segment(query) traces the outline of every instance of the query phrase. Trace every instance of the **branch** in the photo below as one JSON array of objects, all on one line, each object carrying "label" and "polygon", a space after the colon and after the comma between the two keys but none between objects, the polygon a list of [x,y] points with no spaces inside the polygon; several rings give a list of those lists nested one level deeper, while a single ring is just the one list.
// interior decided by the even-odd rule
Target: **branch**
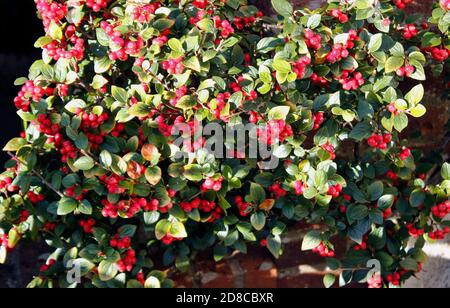
[{"label": "branch", "polygon": [[[59,191],[40,174],[35,170],[31,168],[31,172],[40,179],[42,183],[58,195],[59,197],[64,198],[64,194],[63,194]],[[8,155],[12,158],[16,160],[22,164],[26,166],[28,165],[22,161],[15,155],[10,152],[7,152]]]}]

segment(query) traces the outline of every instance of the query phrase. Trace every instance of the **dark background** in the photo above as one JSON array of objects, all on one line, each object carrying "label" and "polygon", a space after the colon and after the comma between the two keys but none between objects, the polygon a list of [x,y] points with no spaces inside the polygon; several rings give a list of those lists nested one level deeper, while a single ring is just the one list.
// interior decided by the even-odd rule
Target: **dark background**
[{"label": "dark background", "polygon": [[[18,136],[21,130],[21,123],[20,119],[17,115],[13,100],[20,88],[14,85],[14,80],[19,77],[26,77],[28,74],[28,69],[34,61],[40,59],[40,51],[33,47],[34,43],[43,33],[43,27],[41,21],[37,18],[35,4],[33,0],[22,0],[18,1],[3,1],[0,11],[0,118],[0,150],[11,139]],[[0,158],[0,169],[3,165],[7,158],[6,154],[1,151]]]}]

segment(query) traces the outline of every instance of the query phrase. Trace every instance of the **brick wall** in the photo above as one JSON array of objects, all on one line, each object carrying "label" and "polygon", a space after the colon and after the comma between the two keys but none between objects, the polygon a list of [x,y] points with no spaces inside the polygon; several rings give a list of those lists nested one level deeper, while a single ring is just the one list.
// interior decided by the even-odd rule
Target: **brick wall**
[{"label": "brick wall", "polygon": [[[211,256],[205,255],[196,259],[195,267],[190,274],[182,274],[174,277],[177,287],[230,288],[318,288],[323,287],[323,276],[327,274],[339,275],[339,273],[328,270],[324,259],[310,252],[301,252],[301,243],[306,230],[311,230],[311,227],[307,228],[303,225],[299,225],[284,236],[283,241],[285,250],[283,255],[278,259],[274,259],[272,255],[265,249],[255,247],[250,248],[246,255],[238,253],[218,263],[214,263]],[[337,239],[333,239],[338,257],[342,256],[347,246],[347,242]],[[317,226],[312,226],[312,228],[320,228]]]}]

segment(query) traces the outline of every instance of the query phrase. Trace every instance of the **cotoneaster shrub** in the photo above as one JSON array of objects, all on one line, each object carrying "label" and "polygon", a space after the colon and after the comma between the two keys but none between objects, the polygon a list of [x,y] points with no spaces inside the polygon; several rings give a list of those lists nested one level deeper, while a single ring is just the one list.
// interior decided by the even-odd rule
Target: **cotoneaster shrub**
[{"label": "cotoneaster shrub", "polygon": [[[142,1],[78,0],[35,0],[46,34],[35,43],[43,52],[42,60],[33,63],[28,77],[16,80],[22,88],[14,102],[27,130],[4,147],[12,155],[0,180],[1,262],[23,239],[44,239],[54,250],[30,287],[171,287],[170,275],[176,270],[187,271],[197,251],[212,250],[217,262],[235,250],[246,252],[248,245],[260,245],[278,258],[283,252],[281,236],[298,221],[323,225],[321,231],[309,231],[303,242],[303,250],[311,250],[326,258],[331,269],[342,269],[341,286],[353,281],[367,283],[370,287],[397,286],[420,271],[427,258],[422,249],[426,241],[442,240],[449,232],[449,223],[443,219],[450,211],[450,164],[442,165],[442,183],[429,183],[428,171],[435,169],[401,137],[410,117],[421,117],[426,111],[421,102],[425,91],[421,83],[430,74],[445,74],[449,55],[449,0],[436,3],[432,17],[405,16],[403,9],[413,1],[382,0],[330,1],[324,8],[313,11],[305,9],[295,10],[287,0],[272,0],[278,19],[269,18],[243,0],[180,0]],[[260,127],[252,138],[275,148],[273,154],[283,161],[273,170],[262,169],[261,158],[246,158],[245,147],[237,151],[235,158],[219,159],[203,150],[208,138],[195,136],[193,143],[175,145],[171,130],[177,123],[196,127],[202,122],[230,126],[255,122]],[[344,260],[335,259],[333,235],[339,235],[353,242]],[[367,262],[373,259],[379,260],[382,274],[368,275]],[[187,158],[176,158],[181,149],[192,154]],[[325,285],[330,286],[336,278],[327,275]],[[81,281],[67,279],[77,274],[81,275]],[[225,144],[229,151],[236,151],[232,144]]]}]

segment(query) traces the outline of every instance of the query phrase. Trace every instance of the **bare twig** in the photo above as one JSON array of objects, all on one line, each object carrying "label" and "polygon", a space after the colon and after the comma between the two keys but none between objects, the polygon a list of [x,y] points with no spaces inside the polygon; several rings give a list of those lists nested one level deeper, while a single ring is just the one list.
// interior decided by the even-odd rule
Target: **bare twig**
[{"label": "bare twig", "polygon": [[[64,196],[64,194],[63,194],[59,191],[50,183],[39,173],[36,170],[32,169],[31,172],[40,179],[42,183],[54,192],[60,197],[63,198]],[[8,155],[12,158],[25,165],[27,164],[22,161],[15,155],[10,152],[7,152]]]}]

